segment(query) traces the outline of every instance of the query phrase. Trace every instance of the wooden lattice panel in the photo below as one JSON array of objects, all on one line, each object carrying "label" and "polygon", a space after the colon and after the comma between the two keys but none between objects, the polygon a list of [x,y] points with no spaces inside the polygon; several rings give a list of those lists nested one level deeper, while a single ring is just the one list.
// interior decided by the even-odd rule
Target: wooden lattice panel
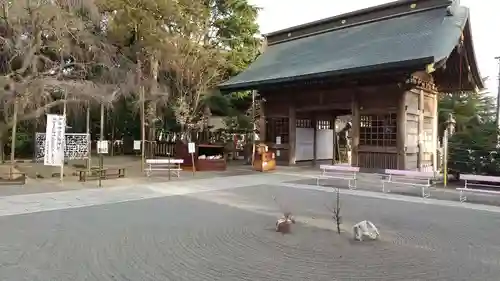
[{"label": "wooden lattice panel", "polygon": [[396,146],[397,132],[397,114],[392,113],[390,114],[380,114],[364,115],[360,116],[360,145],[378,146],[385,147],[392,146]]}]

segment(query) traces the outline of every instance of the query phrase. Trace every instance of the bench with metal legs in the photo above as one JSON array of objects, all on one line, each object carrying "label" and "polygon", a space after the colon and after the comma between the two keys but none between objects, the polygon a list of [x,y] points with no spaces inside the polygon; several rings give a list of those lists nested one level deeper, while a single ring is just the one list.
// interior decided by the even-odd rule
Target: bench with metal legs
[{"label": "bench with metal legs", "polygon": [[182,170],[180,165],[184,163],[183,159],[173,159],[167,158],[165,159],[146,159],[146,163],[147,167],[146,166],[145,172],[148,177],[152,175],[152,173],[157,171],[161,171],[169,173],[169,177],[171,175],[177,176],[175,177],[180,177],[180,173]]},{"label": "bench with metal legs", "polygon": [[[465,202],[467,199],[466,193],[485,194],[496,195],[500,195],[500,177],[492,176],[488,176],[468,174],[460,174],[460,179],[464,181],[464,188],[456,188],[457,191],[459,191],[459,198],[460,202]],[[496,189],[497,190],[488,189],[484,189],[484,187]],[[471,187],[483,187],[483,189],[479,188],[468,188]]]},{"label": "bench with metal legs", "polygon": [[435,186],[438,181],[435,172],[424,172],[404,170],[394,170],[386,169],[384,173],[386,177],[382,181],[382,192],[390,192],[390,189],[387,189],[387,184],[397,184],[409,186],[421,189],[421,196],[424,198],[429,198],[431,194],[430,193],[430,189]]},{"label": "bench with metal legs", "polygon": [[320,165],[321,175],[317,177],[317,185],[320,186],[320,180],[325,179],[333,179],[346,180],[348,183],[348,189],[356,189],[357,175],[359,168],[355,167],[338,165]]}]

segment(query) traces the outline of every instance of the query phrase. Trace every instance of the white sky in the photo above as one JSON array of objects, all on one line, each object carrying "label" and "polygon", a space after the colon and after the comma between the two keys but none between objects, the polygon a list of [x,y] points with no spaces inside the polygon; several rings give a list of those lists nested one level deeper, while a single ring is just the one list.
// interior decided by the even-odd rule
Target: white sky
[{"label": "white sky", "polygon": [[[393,1],[381,0],[272,0],[249,0],[250,3],[263,9],[260,13],[258,21],[263,34],[293,26],[365,8]],[[471,11],[471,23],[476,56],[479,66],[481,75],[484,77],[489,76],[486,86],[491,93],[496,94],[497,90],[498,76],[498,63],[494,58],[500,55],[500,16],[497,14],[500,9],[500,1],[496,0],[461,0],[461,5],[469,7]]]}]

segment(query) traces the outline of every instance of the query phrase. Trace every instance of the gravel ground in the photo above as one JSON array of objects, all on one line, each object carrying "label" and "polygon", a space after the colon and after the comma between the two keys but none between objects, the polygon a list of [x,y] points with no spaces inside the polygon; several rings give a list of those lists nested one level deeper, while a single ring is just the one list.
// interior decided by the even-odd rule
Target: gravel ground
[{"label": "gravel ground", "polygon": [[[262,185],[137,201],[4,217],[0,217],[0,280],[51,280],[176,280],[277,280],[497,280],[500,273],[500,238],[494,235],[500,233],[500,219],[499,214],[468,209],[344,195],[341,198],[345,232],[340,235],[331,230],[333,224],[324,204],[332,204],[334,194],[273,185]],[[381,241],[359,243],[352,241],[349,226],[362,219],[370,219],[381,229],[382,237]],[[274,195],[282,206],[291,210],[300,219],[290,235],[277,234],[272,229],[280,208],[273,200]]]}]

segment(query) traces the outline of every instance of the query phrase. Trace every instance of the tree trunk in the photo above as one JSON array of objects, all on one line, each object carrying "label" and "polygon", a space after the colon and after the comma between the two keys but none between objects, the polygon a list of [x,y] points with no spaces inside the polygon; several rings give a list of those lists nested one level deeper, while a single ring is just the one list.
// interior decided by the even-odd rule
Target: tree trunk
[{"label": "tree trunk", "polygon": [[87,170],[90,174],[91,164],[91,139],[92,141],[90,134],[90,102],[87,102],[86,117],[86,131],[88,139],[88,156],[86,164],[87,166]]},{"label": "tree trunk", "polygon": [[113,115],[108,112],[108,116],[112,117],[111,118],[111,127],[110,125],[111,131],[111,151],[110,155],[113,156],[114,156],[115,140],[115,117],[113,113]]},{"label": "tree trunk", "polygon": [[137,77],[139,85],[140,99],[140,108],[141,136],[141,172],[144,171],[145,161],[145,143],[146,139],[145,128],[145,98],[144,87],[142,86],[141,67],[141,61],[138,59],[137,63],[138,73],[137,72],[138,77]]},{"label": "tree trunk", "polygon": [[336,194],[336,221],[338,234],[342,233],[341,232],[340,226],[342,222],[341,219],[341,214],[340,197],[340,191],[341,190],[337,189]]},{"label": "tree trunk", "polygon": [[149,94],[150,100],[148,103],[147,116],[149,127],[149,139],[152,144],[150,147],[150,153],[149,157],[154,157],[155,150],[156,146],[155,144],[156,138],[156,129],[155,122],[157,115],[157,106],[155,98],[156,98],[157,88],[158,71],[159,65],[158,59],[157,59],[155,54],[150,55],[150,85]]},{"label": "tree trunk", "polygon": [[4,150],[5,146],[4,139],[4,134],[2,134],[4,133],[0,134],[0,162],[1,162],[0,164],[5,164],[5,157]]},{"label": "tree trunk", "polygon": [[18,108],[18,104],[17,97],[14,103],[13,124],[11,136],[11,145],[10,164],[11,164],[10,169],[10,175],[9,179],[13,179],[13,175],[15,164],[15,151],[17,132],[17,126]]}]

